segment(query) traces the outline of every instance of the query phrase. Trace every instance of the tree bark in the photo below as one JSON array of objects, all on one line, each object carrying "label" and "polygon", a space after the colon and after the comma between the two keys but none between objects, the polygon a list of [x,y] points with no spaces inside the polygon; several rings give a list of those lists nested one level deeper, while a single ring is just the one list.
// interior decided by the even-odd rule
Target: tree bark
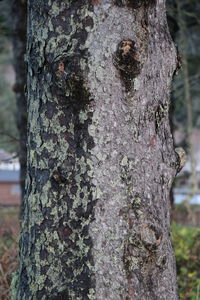
[{"label": "tree bark", "polygon": [[37,0],[29,1],[28,10],[28,170],[26,185],[25,208],[23,218],[20,245],[20,267],[14,279],[13,299],[65,299],[156,300],[173,300],[177,299],[175,262],[170,239],[170,209],[169,192],[177,169],[177,158],[174,150],[168,115],[171,79],[176,65],[176,52],[167,28],[164,1],[98,0],[82,1],[48,1]]}]

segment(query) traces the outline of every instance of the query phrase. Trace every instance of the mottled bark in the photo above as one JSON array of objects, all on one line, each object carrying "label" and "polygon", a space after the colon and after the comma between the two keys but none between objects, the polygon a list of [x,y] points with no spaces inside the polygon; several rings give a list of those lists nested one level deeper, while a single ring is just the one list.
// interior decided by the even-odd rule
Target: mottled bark
[{"label": "mottled bark", "polygon": [[166,21],[164,1],[116,1],[106,0],[76,1],[48,1],[37,0],[29,1],[28,14],[28,174],[26,182],[25,207],[20,244],[20,267],[13,283],[16,287],[13,293],[13,299],[65,299],[156,300],[177,300],[175,263],[170,240],[170,209],[169,192],[176,172],[177,158],[174,152],[168,117],[169,99],[171,80],[176,64],[176,52],[170,37]]},{"label": "mottled bark", "polygon": [[16,76],[15,84],[13,88],[15,92],[16,96],[17,106],[17,125],[19,132],[20,141],[19,146],[20,174],[21,187],[22,193],[22,199],[24,195],[25,182],[27,153],[26,145],[27,139],[27,106],[25,93],[26,79],[26,65],[25,61],[26,45],[27,13],[27,0],[8,0],[9,17],[12,28],[11,30],[12,38],[13,51],[14,61],[14,65]]}]

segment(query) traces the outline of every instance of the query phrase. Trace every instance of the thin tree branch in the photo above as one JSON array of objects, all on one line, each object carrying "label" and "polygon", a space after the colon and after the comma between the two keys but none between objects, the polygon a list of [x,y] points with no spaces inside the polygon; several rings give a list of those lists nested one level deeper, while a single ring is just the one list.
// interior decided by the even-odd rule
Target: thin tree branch
[{"label": "thin tree branch", "polygon": [[19,143],[21,141],[19,139],[5,132],[0,132],[0,135],[9,137],[11,141],[14,141]]}]

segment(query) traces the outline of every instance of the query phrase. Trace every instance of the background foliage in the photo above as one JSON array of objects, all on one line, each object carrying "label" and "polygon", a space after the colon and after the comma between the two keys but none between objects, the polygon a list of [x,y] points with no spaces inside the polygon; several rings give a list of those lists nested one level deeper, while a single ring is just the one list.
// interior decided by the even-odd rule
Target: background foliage
[{"label": "background foliage", "polygon": [[16,108],[15,95],[12,89],[12,79],[13,75],[12,68],[13,58],[11,45],[10,40],[10,26],[8,20],[9,19],[6,13],[6,7],[4,2],[0,2],[0,148],[10,152],[17,152],[19,143],[18,138],[18,130],[16,124]]},{"label": "background foliage", "polygon": [[179,295],[181,300],[200,300],[200,228],[187,227],[173,222],[172,229],[172,239],[176,257],[178,278]]},{"label": "background foliage", "polygon": [[[18,131],[16,125],[16,109],[15,96],[9,83],[9,75],[9,71],[8,71],[11,67],[12,61],[12,52],[9,44],[6,43],[0,54],[0,148],[10,152],[18,152]],[[7,79],[6,81],[5,75],[7,71]]]},{"label": "background foliage", "polygon": [[[181,42],[180,27],[178,14],[177,3],[179,2],[181,6],[182,15],[186,28],[185,36],[186,42],[186,50],[189,69],[189,78],[191,93],[192,102],[193,122],[193,126],[200,129],[200,107],[199,103],[200,87],[199,83],[200,79],[200,63],[199,65],[200,57],[200,0],[167,0],[167,6],[168,22],[171,34],[175,43],[180,54],[180,61],[181,59],[181,49],[182,47]],[[186,110],[186,106],[184,98],[184,91],[183,87],[184,83],[183,76],[183,72],[180,70],[176,76],[174,77],[174,81],[172,97],[172,104],[174,109],[173,118],[172,117],[174,129],[178,129],[182,131],[186,132],[186,121],[187,115]]]}]

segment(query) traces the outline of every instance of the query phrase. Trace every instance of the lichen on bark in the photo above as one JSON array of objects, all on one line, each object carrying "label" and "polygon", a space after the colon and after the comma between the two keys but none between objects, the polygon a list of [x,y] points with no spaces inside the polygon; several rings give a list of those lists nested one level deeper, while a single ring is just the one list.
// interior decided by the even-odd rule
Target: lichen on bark
[{"label": "lichen on bark", "polygon": [[[169,101],[170,85],[176,62],[175,49],[171,41],[166,25],[164,1],[154,2],[131,9],[127,5],[121,6],[110,0],[92,1],[51,1],[45,2],[38,0],[33,3],[29,1],[28,60],[29,70],[28,83],[29,133],[28,172],[26,187],[25,207],[20,245],[20,265],[16,282],[17,292],[14,299],[100,299],[116,300],[127,299],[145,300],[166,299],[177,300],[175,284],[175,265],[169,237],[169,223],[170,211],[169,192],[176,169],[172,165],[176,160],[168,119],[168,110],[162,110]],[[128,75],[117,66],[127,64]],[[113,59],[118,56],[117,64]]]},{"label": "lichen on bark", "polygon": [[[25,207],[22,224],[21,243],[21,262],[18,272],[17,293],[14,297],[18,299],[61,299],[80,299],[87,298],[94,285],[93,270],[93,262],[91,252],[92,243],[88,231],[88,227],[93,218],[93,208],[95,201],[93,194],[93,185],[88,174],[92,167],[89,151],[94,145],[93,140],[88,131],[88,127],[91,122],[93,113],[90,104],[92,100],[84,79],[87,73],[87,48],[85,44],[88,34],[86,28],[92,28],[93,24],[91,16],[92,12],[90,4],[50,1],[46,3],[39,1],[29,2],[28,64],[29,68],[28,81],[29,136],[28,169],[28,175],[26,185]],[[79,22],[83,27],[76,26]]]}]

